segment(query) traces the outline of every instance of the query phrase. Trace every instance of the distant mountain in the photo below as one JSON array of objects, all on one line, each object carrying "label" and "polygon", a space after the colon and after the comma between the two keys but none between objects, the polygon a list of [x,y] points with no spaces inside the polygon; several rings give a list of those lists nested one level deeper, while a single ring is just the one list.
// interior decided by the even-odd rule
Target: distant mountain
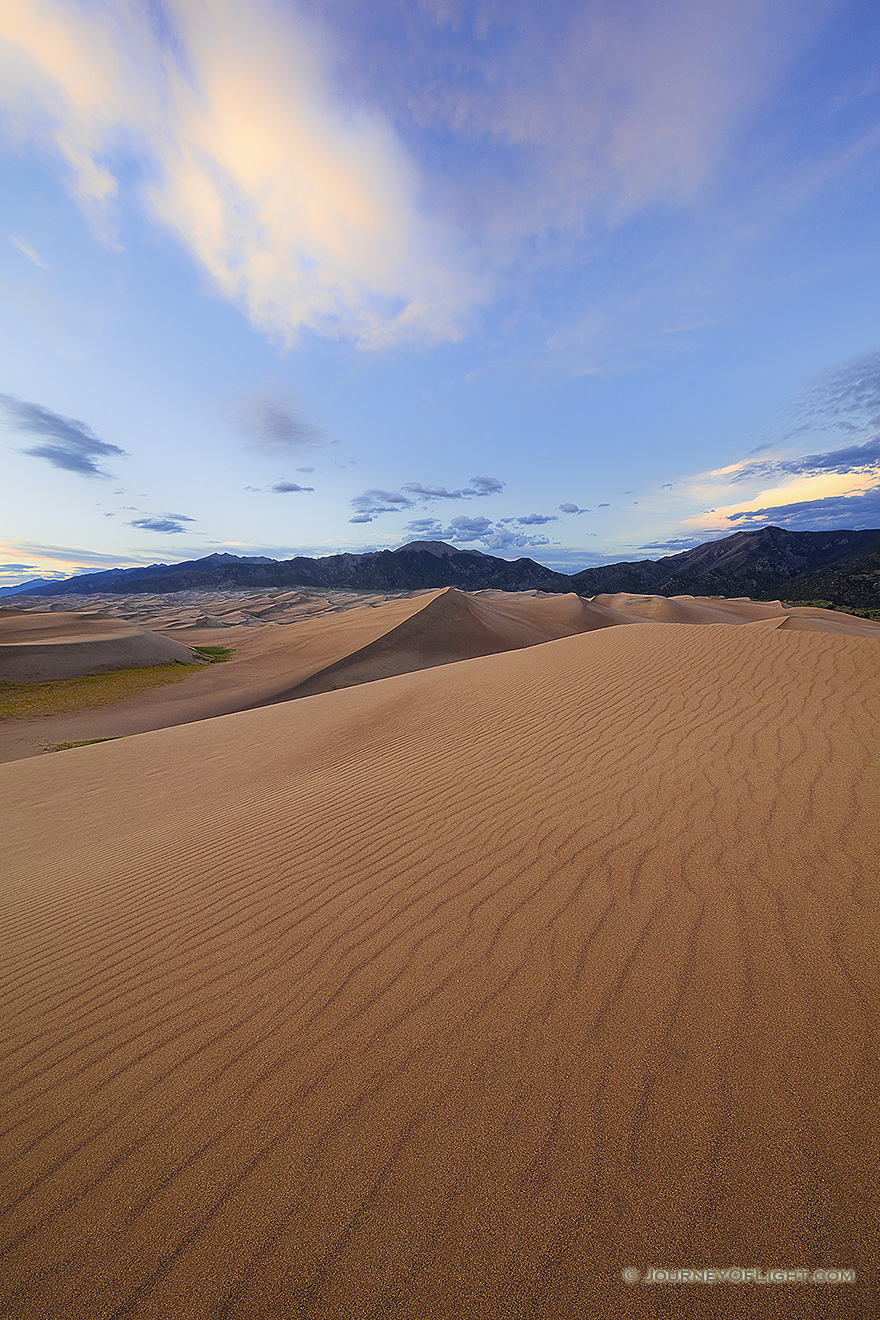
[{"label": "distant mountain", "polygon": [[489,587],[511,591],[535,588],[566,591],[568,578],[524,557],[512,563],[474,550],[461,550],[441,542],[414,542],[395,550],[329,556],[321,559],[298,557],[285,561],[217,554],[175,565],[158,564],[142,568],[108,570],[33,587],[28,584],[6,591],[14,595],[36,594],[57,596],[79,594],[134,593],[155,594],[185,590],[255,588],[279,586],[338,587],[372,591],[409,590],[453,585],[471,590]]},{"label": "distant mountain", "polygon": [[573,575],[560,574],[525,557],[512,561],[434,541],[415,541],[394,550],[275,561],[265,558],[217,554],[174,565],[161,564],[80,575],[63,581],[33,582],[1,590],[4,596],[128,593],[158,594],[184,590],[236,589],[280,587],[343,588],[379,592],[453,586],[465,589],[574,591],[583,596],[620,592],[641,594],[747,596],[759,599],[825,599],[837,604],[880,608],[880,530],[797,532],[771,526],[735,534],[662,559],[625,562],[587,569]]},{"label": "distant mountain", "polygon": [[52,587],[57,583],[58,579],[35,578],[27,581],[18,585],[0,588],[0,597],[22,594],[27,591],[38,592],[43,595],[45,587]]},{"label": "distant mountain", "polygon": [[795,599],[826,599],[835,603],[859,606],[880,606],[880,530],[798,532],[772,526],[738,533],[659,560],[622,563],[584,570],[567,579],[578,594],[590,596],[606,592],[630,592],[670,596],[683,594]]},{"label": "distant mountain", "polygon": [[[145,588],[139,585],[142,581],[152,581],[156,576],[195,573],[201,582],[203,574],[237,565],[271,565],[277,561],[263,557],[245,557],[222,553],[215,553],[204,558],[175,565],[159,564],[127,569],[111,569],[60,580],[36,579],[18,586],[0,589],[0,596],[27,594],[49,595],[142,592],[150,593],[157,589],[151,587]],[[182,590],[181,586],[172,586],[163,590]]]}]

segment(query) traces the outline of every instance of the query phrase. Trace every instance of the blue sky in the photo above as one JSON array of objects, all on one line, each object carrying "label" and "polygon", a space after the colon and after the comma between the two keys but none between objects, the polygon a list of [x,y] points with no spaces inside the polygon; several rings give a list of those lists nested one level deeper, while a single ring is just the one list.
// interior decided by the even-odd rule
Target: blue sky
[{"label": "blue sky", "polygon": [[279,557],[392,547],[421,536],[573,570],[596,562],[654,556],[769,522],[797,529],[880,526],[880,9],[860,0],[603,0],[599,3],[436,0],[248,0],[9,0],[0,23],[0,306],[1,583],[95,568],[183,559],[218,550]]}]

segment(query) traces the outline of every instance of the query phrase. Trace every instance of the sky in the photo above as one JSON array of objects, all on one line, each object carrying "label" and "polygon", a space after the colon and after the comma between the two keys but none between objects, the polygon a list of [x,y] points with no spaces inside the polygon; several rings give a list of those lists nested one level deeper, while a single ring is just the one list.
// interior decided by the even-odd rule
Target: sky
[{"label": "sky", "polygon": [[566,573],[610,561],[656,557],[769,523],[797,530],[880,527],[880,8],[871,0],[381,0],[4,0],[0,35],[0,584],[221,553],[278,557],[370,551],[430,538],[512,559],[525,555]]}]

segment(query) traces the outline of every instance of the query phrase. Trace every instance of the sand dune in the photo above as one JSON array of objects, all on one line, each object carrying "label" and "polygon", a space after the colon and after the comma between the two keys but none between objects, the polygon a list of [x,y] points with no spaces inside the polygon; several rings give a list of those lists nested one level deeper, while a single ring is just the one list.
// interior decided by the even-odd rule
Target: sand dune
[{"label": "sand dune", "polygon": [[608,609],[657,622],[697,624],[716,623],[740,624],[784,615],[785,609],[781,602],[755,602],[747,600],[725,600],[706,597],[696,598],[688,595],[673,597],[618,593],[597,595],[594,602],[601,603]]},{"label": "sand dune", "polygon": [[46,681],[106,672],[121,668],[156,665],[175,660],[192,664],[195,658],[191,650],[180,642],[127,623],[90,614],[56,612],[43,614],[0,608],[0,679],[10,681]]},{"label": "sand dune", "polygon": [[[45,747],[88,739],[124,736],[350,686],[424,668],[535,645],[574,634],[624,624],[643,624],[646,620],[705,624],[720,623],[827,631],[880,638],[880,624],[825,610],[786,609],[778,602],[723,601],[704,598],[619,595],[586,600],[572,594],[482,592],[471,594],[448,588],[392,599],[336,593],[335,604],[289,591],[277,602],[287,626],[254,626],[256,617],[244,619],[243,598],[226,595],[216,606],[217,616],[206,616],[198,603],[177,602],[163,606],[159,598],[117,598],[114,608],[131,612],[141,626],[148,620],[167,629],[164,639],[153,632],[137,634],[170,645],[220,645],[235,648],[232,662],[207,668],[178,685],[157,687],[97,709],[35,719],[5,720],[0,727],[0,761],[43,754]],[[71,616],[76,622],[61,627],[136,628],[133,619],[108,623],[95,612]],[[51,622],[62,617],[56,614],[22,616]],[[258,599],[257,605],[270,615],[275,606]],[[293,618],[305,600],[307,611]]]},{"label": "sand dune", "polygon": [[[5,906],[0,971],[4,1010],[0,1312],[27,1320],[124,1317],[559,1317],[868,1317],[876,1296],[877,993],[880,649],[872,639],[782,629],[645,623],[611,628],[0,768]],[[837,1286],[626,1286],[620,1269],[682,1266],[855,1267],[861,1282]]]},{"label": "sand dune", "polygon": [[[382,632],[375,640],[326,665],[309,678],[273,695],[272,700],[310,695],[466,659],[537,645],[551,640],[635,620],[584,601],[574,593],[542,599],[517,599],[513,593],[488,601],[452,588],[445,588],[411,603],[405,619]],[[391,615],[388,605],[376,611],[380,621]]]},{"label": "sand dune", "polygon": [[[6,721],[0,732],[0,760],[39,754],[47,745],[135,733],[201,719],[478,656],[534,645],[580,632],[636,620],[569,595],[539,599],[502,593],[487,601],[449,587],[364,608],[330,612],[281,628],[225,627],[213,629],[188,626],[170,634],[192,644],[233,646],[235,659],[222,665],[212,666],[173,687],[158,688],[104,708],[36,720]],[[31,616],[52,620],[59,615]]]}]

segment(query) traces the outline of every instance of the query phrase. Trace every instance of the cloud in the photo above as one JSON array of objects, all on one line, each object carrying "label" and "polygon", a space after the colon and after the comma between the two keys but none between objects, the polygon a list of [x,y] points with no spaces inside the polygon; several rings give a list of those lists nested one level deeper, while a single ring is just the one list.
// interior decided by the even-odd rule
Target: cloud
[{"label": "cloud", "polygon": [[147,180],[136,200],[178,240],[221,295],[243,309],[253,325],[287,344],[303,331],[353,339],[367,348],[456,340],[469,328],[474,308],[504,288],[516,259],[592,241],[645,207],[655,215],[708,198],[727,158],[836,5],[833,0],[689,0],[538,4],[531,0],[321,0],[164,0],[141,4],[118,0],[88,5],[61,0],[16,0],[4,16],[7,56],[0,80],[11,130],[21,142],[62,158],[76,198],[96,226],[112,237],[115,201],[132,175]]},{"label": "cloud", "polygon": [[437,519],[420,519],[409,522],[405,528],[416,539],[441,540],[466,544],[478,542],[492,549],[501,550],[551,544],[547,537],[513,530],[504,524],[520,520],[509,519],[496,523],[484,516],[472,517],[463,515],[453,518],[446,527]]},{"label": "cloud", "polygon": [[484,517],[472,517],[460,516],[451,520],[449,527],[445,533],[449,538],[464,541],[482,540],[487,534],[492,532],[493,526],[492,521]]},{"label": "cloud", "polygon": [[606,508],[611,507],[609,503],[601,503],[597,505],[597,508]]},{"label": "cloud", "polygon": [[589,513],[590,509],[580,508],[577,504],[570,502],[565,502],[556,507],[563,513],[569,515]]},{"label": "cloud", "polygon": [[308,492],[314,491],[314,488],[301,486],[292,482],[282,480],[277,482],[270,487],[271,491],[275,493]]},{"label": "cloud", "polygon": [[195,520],[185,515],[173,514],[168,514],[161,516],[151,516],[131,521],[128,525],[139,529],[161,533],[183,533],[186,529],[181,525],[186,522],[194,522]]},{"label": "cloud", "polygon": [[505,483],[496,478],[487,476],[479,476],[470,479],[465,487],[451,491],[444,487],[425,486],[416,482],[404,484],[400,490],[425,502],[447,499],[455,500],[488,496],[504,490]]},{"label": "cloud", "polygon": [[427,487],[415,482],[405,484],[400,488],[403,492],[414,495],[425,502],[446,499],[459,500],[464,498],[465,493],[462,489],[448,490],[444,487]]},{"label": "cloud", "polygon": [[[417,482],[406,483],[397,491],[371,489],[353,498],[350,502],[356,513],[348,522],[362,523],[371,521],[376,517],[385,513],[397,512],[414,507],[419,501],[427,503],[440,500],[456,500],[490,495],[503,490],[505,483],[494,477],[483,476],[472,478],[465,488],[450,490],[444,487],[427,486]],[[453,520],[454,525],[460,520]]]},{"label": "cloud", "polygon": [[542,515],[534,513],[525,516],[519,517],[515,520],[519,526],[542,525],[552,522],[558,521],[557,515]]},{"label": "cloud", "polygon": [[387,491],[374,488],[352,498],[351,503],[356,512],[357,516],[348,520],[352,522],[363,522],[370,521],[376,516],[383,513],[394,512],[414,507],[414,501],[400,491]]},{"label": "cloud", "polygon": [[252,447],[270,455],[296,455],[302,450],[335,443],[298,408],[290,395],[264,388],[247,396],[229,408],[229,414],[237,430],[250,441]]},{"label": "cloud", "polygon": [[478,496],[487,496],[492,494],[499,493],[505,488],[505,482],[493,477],[484,475],[471,478],[469,482],[469,486],[474,494]]},{"label": "cloud", "polygon": [[795,502],[774,507],[728,513],[728,531],[743,530],[752,527],[771,525],[782,525],[792,530],[835,530],[839,528],[863,529],[880,527],[880,488],[875,488],[847,496],[835,495],[824,498]]},{"label": "cloud", "polygon": [[[762,444],[744,460],[690,478],[690,497],[705,501],[702,513],[683,519],[681,526],[734,532],[744,526],[783,521],[802,530],[839,525],[852,526],[852,518],[868,519],[880,486],[880,352],[872,351],[821,374],[788,413],[799,424],[779,438],[786,442],[816,430],[842,430],[849,439],[844,446],[802,454],[771,454],[772,445]],[[737,488],[750,485],[754,494],[743,497]]]},{"label": "cloud", "polygon": [[560,0],[549,8],[527,0],[426,0],[416,6],[406,0],[324,0],[320,11],[334,28],[347,85],[405,125],[409,142],[425,135],[432,144],[453,143],[447,157],[434,148],[435,167],[451,222],[477,215],[484,229],[484,243],[502,263],[525,236],[582,232],[585,216],[618,222],[643,206],[684,207],[714,180],[738,133],[768,103],[777,84],[833,11],[833,0],[716,0],[673,0],[669,3]]},{"label": "cloud", "polygon": [[720,538],[718,536],[704,535],[681,537],[647,543],[636,548],[642,552],[661,551],[665,555],[673,555]]},{"label": "cloud", "polygon": [[[91,566],[95,568],[106,567],[114,567],[120,565],[120,556],[79,549],[18,540],[0,540],[0,554],[6,553],[19,557],[23,555],[35,557],[38,562],[42,560],[59,561],[66,565]],[[135,563],[137,558],[126,561],[126,563]]]},{"label": "cloud", "polygon": [[442,523],[435,519],[429,518],[411,521],[405,525],[405,529],[418,537],[429,539],[442,539]]},{"label": "cloud", "polygon": [[306,328],[331,337],[348,336],[371,348],[411,340],[429,344],[459,337],[461,316],[479,294],[459,247],[421,207],[419,180],[390,121],[369,97],[356,104],[349,84],[337,84],[332,38],[301,10],[270,0],[167,0],[160,6],[113,0],[94,6],[69,5],[56,0],[19,0],[4,17],[6,56],[0,68],[0,85],[16,135],[63,158],[74,195],[98,229],[112,239],[113,203],[133,156],[149,181],[140,199],[196,260],[220,294],[242,308],[254,326],[288,345]]},{"label": "cloud", "polygon": [[788,474],[797,476],[818,474],[824,472],[846,474],[863,472],[876,469],[880,464],[880,436],[862,443],[823,453],[815,453],[791,459],[767,460],[760,462],[740,465],[731,473],[730,480],[737,484],[782,474]]},{"label": "cloud", "polygon": [[820,374],[813,385],[792,408],[794,418],[804,424],[833,426],[853,432],[867,428],[880,430],[880,350],[872,350]]},{"label": "cloud", "polygon": [[101,440],[85,423],[59,414],[41,405],[28,402],[10,395],[0,394],[0,408],[4,409],[14,429],[42,437],[45,442],[20,451],[44,459],[56,467],[83,475],[105,477],[110,475],[98,467],[96,459],[109,455],[125,455],[125,450]]},{"label": "cloud", "polygon": [[10,240],[16,248],[18,248],[35,266],[47,272],[51,269],[41,258],[37,253],[31,243],[22,238],[9,235]]},{"label": "cloud", "polygon": [[297,467],[296,471],[301,474],[311,474],[315,471],[315,467]]},{"label": "cloud", "polygon": [[427,487],[419,483],[406,483],[400,488],[403,492],[413,495],[426,502],[445,499],[460,500],[466,495],[463,489],[448,490],[444,487]]}]

